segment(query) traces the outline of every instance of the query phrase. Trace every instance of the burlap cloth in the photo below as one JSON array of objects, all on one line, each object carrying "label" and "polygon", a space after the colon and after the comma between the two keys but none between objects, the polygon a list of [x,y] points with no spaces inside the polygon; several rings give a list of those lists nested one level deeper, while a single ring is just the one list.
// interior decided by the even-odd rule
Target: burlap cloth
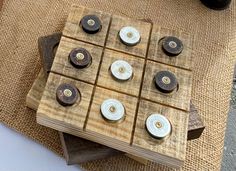
[{"label": "burlap cloth", "polygon": [[[175,29],[186,31],[196,35],[196,39],[194,47],[195,51],[195,59],[192,98],[200,113],[202,118],[206,125],[206,129],[200,139],[188,142],[186,162],[182,170],[219,170],[220,166],[224,139],[224,135],[229,103],[233,68],[236,51],[236,19],[235,2],[233,1],[230,8],[224,11],[213,11],[206,8],[197,0],[107,0],[102,1],[96,0],[41,0],[37,1],[25,0],[5,0],[1,13],[0,49],[1,54],[0,61],[0,120],[8,126],[37,141],[61,155],[62,151],[57,131],[52,130],[36,124],[35,116],[35,112],[25,107],[25,98],[40,68],[40,62],[37,44],[37,37],[62,30],[71,4],[74,3],[122,15],[140,19],[151,19],[154,23],[158,23],[162,26]],[[124,156],[118,156],[105,160],[101,160],[88,163],[81,165],[88,170],[172,170],[169,168],[155,164],[150,162],[148,166],[144,166]]]}]

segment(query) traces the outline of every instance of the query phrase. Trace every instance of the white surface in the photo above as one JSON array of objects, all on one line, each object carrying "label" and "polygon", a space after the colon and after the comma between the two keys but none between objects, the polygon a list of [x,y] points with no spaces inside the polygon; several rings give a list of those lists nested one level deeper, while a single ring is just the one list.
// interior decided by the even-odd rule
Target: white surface
[{"label": "white surface", "polygon": [[127,62],[123,60],[116,60],[116,61],[112,63],[111,68],[111,72],[114,77],[119,80],[123,80],[124,81],[130,79],[132,77],[133,71],[132,66]]},{"label": "white surface", "polygon": [[[112,121],[118,121],[123,118],[125,114],[125,111],[124,107],[121,102],[115,99],[108,99],[104,101],[103,102],[101,106],[101,113],[107,120]],[[111,111],[111,108],[115,109],[113,110],[115,111]]]},{"label": "white surface", "polygon": [[[171,130],[171,125],[169,121],[165,116],[158,114],[153,114],[149,116],[146,121],[146,127],[149,133],[155,137],[159,138],[163,138],[170,134]],[[160,127],[157,127],[156,125],[157,121],[160,125]]]},{"label": "white surface", "polygon": [[138,44],[141,38],[139,31],[135,28],[130,26],[128,26],[121,28],[121,30],[119,32],[120,39],[127,45],[128,45],[132,46],[137,44],[137,42]]},{"label": "white surface", "polygon": [[68,166],[63,158],[61,158],[52,152],[41,145],[10,129],[0,123],[0,171],[57,171],[81,171],[78,165]]}]

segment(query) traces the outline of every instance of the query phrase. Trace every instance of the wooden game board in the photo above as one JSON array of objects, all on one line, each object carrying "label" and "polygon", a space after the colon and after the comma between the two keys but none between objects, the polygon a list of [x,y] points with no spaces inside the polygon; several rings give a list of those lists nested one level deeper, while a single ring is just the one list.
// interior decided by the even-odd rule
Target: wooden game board
[{"label": "wooden game board", "polygon": [[[122,154],[122,152],[116,150],[81,138],[68,134],[60,132],[60,136],[64,154],[66,160],[68,164],[73,164],[85,162],[93,160],[100,159],[119,154]],[[51,70],[51,66],[53,62],[54,56],[55,58],[55,53],[61,37],[61,33],[56,33],[46,36],[40,37],[38,38],[39,51],[43,68],[44,73],[43,75],[42,70],[37,77],[31,89],[27,95],[26,104],[28,107],[37,111],[38,106],[46,84],[46,79],[48,75]],[[202,122],[197,110],[192,102],[190,105],[189,121],[188,128],[188,140],[199,138],[205,127]],[[146,160],[129,155],[129,157],[133,158],[141,163],[146,164]]]},{"label": "wooden game board", "polygon": [[[108,14],[100,11],[96,11],[82,7],[73,6],[68,18],[58,50],[52,66],[52,72],[49,76],[46,87],[41,100],[37,114],[37,120],[40,124],[103,144],[122,151],[171,166],[178,167],[182,165],[185,158],[187,135],[188,115],[190,103],[191,91],[192,45],[193,41],[192,37],[185,32],[168,30],[152,24]],[[111,84],[105,85],[102,77],[101,73],[106,74],[101,71],[109,65],[104,59],[112,60],[113,56],[119,57],[126,56],[137,74],[135,84],[131,81],[126,85],[117,86],[113,79],[109,80]],[[145,119],[149,114],[155,112],[161,113],[171,121],[173,129],[170,137],[161,142],[151,138],[144,128]],[[105,98],[115,98],[120,100],[125,105],[126,111],[126,118],[122,123],[116,124],[112,124],[105,121],[100,114],[100,105]],[[168,96],[155,90],[152,83],[153,74],[162,69],[171,71],[176,74],[180,84],[178,91]],[[58,104],[55,99],[55,91],[58,85],[63,82],[72,83],[78,87],[82,96],[80,103],[68,108],[63,107]],[[163,55],[153,60],[152,49],[155,55],[159,48],[159,38],[167,35],[173,35],[180,38],[183,42],[185,47],[184,51],[176,58],[171,58]],[[77,70],[68,64],[68,55],[71,49],[78,46],[88,49],[93,57],[93,64],[85,70]],[[133,47],[128,47],[124,45],[118,40],[117,35],[120,28],[126,25],[131,25],[139,29],[142,36],[141,42],[137,45]],[[84,33],[79,26],[79,22],[82,16],[88,14],[95,14],[99,16],[103,24],[103,29],[95,35],[89,35]],[[141,87],[137,91],[137,83]],[[165,61],[161,58],[169,58]]]}]

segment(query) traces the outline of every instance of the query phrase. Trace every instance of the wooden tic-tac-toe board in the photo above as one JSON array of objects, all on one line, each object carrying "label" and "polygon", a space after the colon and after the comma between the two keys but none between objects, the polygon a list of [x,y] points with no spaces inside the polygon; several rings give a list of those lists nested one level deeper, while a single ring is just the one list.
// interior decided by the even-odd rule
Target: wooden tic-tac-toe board
[{"label": "wooden tic-tac-toe board", "polygon": [[[59,45],[37,113],[37,122],[48,127],[93,141],[149,160],[175,167],[181,167],[185,159],[186,146],[191,94],[192,78],[193,37],[187,33],[180,31],[176,31],[160,27],[159,25],[123,17],[75,5],[73,5],[70,12],[64,28],[62,37]],[[153,137],[147,130],[146,119],[153,114],[158,114],[165,117],[169,122],[171,126],[171,130],[167,136],[162,138]],[[111,122],[103,117],[101,107],[107,99],[114,99],[121,103],[123,107],[124,117],[116,122]],[[174,91],[170,93],[163,92],[156,88],[154,79],[156,74],[161,71],[169,71],[176,77],[178,84]],[[74,86],[78,91],[78,98],[74,103],[69,106],[62,105],[58,100],[58,87],[65,83]],[[111,65],[118,60],[126,61],[132,68],[132,76],[127,80],[117,80],[111,72]],[[178,38],[182,42],[183,46],[182,52],[176,56],[171,56],[162,50],[163,38],[168,36],[173,36]],[[70,56],[75,48],[82,48],[89,52],[92,61],[85,67],[81,68],[76,67],[71,63]],[[141,37],[138,42],[132,45],[128,45],[121,41],[119,35],[121,28],[128,26],[136,29]],[[81,19],[88,15],[95,15],[101,23],[99,31],[95,33],[87,33],[81,24]],[[72,90],[68,92],[62,96],[74,97]],[[84,55],[76,56],[76,60],[84,60]],[[171,80],[165,79],[165,84],[169,84]],[[158,124],[156,129],[160,128],[164,125]],[[94,26],[94,21],[88,23]],[[110,111],[116,113],[116,108]],[[118,106],[117,111],[121,111]]]}]

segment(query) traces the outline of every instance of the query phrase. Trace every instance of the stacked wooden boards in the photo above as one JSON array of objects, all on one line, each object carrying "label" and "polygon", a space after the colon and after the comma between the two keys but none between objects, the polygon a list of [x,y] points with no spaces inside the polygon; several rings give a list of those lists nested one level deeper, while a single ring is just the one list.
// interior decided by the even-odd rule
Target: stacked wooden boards
[{"label": "stacked wooden boards", "polygon": [[[37,114],[37,121],[41,124],[65,132],[91,140],[134,155],[175,167],[180,167],[183,163],[185,155],[187,136],[188,115],[190,103],[191,91],[191,82],[192,50],[193,40],[191,36],[186,33],[164,29],[156,25],[108,14],[100,11],[96,11],[82,7],[73,6],[64,30],[62,38],[56,54],[43,96],[41,100]],[[113,58],[119,58],[126,57],[134,68],[136,74],[126,85],[122,83],[119,87],[113,78],[109,80],[111,84],[106,84],[104,68],[108,67]],[[166,116],[172,124],[173,129],[170,136],[163,141],[156,140],[149,135],[145,129],[145,118],[151,113],[156,113],[156,112]],[[107,98],[115,98],[121,100],[126,109],[126,118],[122,123],[116,124],[107,122],[100,116],[100,103]],[[179,82],[179,88],[177,92],[168,95],[160,93],[154,88],[152,80],[153,74],[160,70],[169,70],[177,75]],[[63,82],[72,83],[80,90],[82,100],[77,104],[70,107],[64,107],[59,105],[55,99],[55,91],[58,85]],[[83,47],[89,50],[93,57],[93,63],[87,68],[83,70],[77,70],[71,66],[67,59],[71,49],[76,47]],[[163,36],[172,35],[180,38],[183,42],[185,47],[182,53],[176,58],[169,57],[165,55],[157,55],[162,52],[159,46],[159,41]],[[126,46],[120,42],[117,36],[119,29],[126,25],[134,25],[140,32],[142,37],[141,41],[138,45],[131,47]],[[95,35],[85,34],[80,27],[79,22],[82,17],[88,14],[95,14],[100,17],[103,24],[102,30]],[[131,81],[137,76],[135,83]]]},{"label": "stacked wooden boards", "polygon": [[[60,135],[64,153],[64,155],[68,164],[73,164],[85,162],[93,160],[105,158],[111,156],[123,153],[118,151],[102,145],[92,142],[83,139],[72,135],[60,132]],[[42,70],[38,75],[31,89],[27,95],[26,102],[27,106],[32,109],[37,110],[38,106],[46,84],[46,79],[51,69],[51,67],[55,54],[58,45],[61,37],[61,33],[56,33],[51,35],[40,37],[38,41],[39,47],[39,51],[44,72]],[[201,119],[195,106],[191,103],[190,108],[188,130],[188,140],[199,138],[205,127]],[[147,160],[141,159],[137,161],[139,161],[145,164]],[[128,156],[136,160],[139,158],[130,156]]]}]

